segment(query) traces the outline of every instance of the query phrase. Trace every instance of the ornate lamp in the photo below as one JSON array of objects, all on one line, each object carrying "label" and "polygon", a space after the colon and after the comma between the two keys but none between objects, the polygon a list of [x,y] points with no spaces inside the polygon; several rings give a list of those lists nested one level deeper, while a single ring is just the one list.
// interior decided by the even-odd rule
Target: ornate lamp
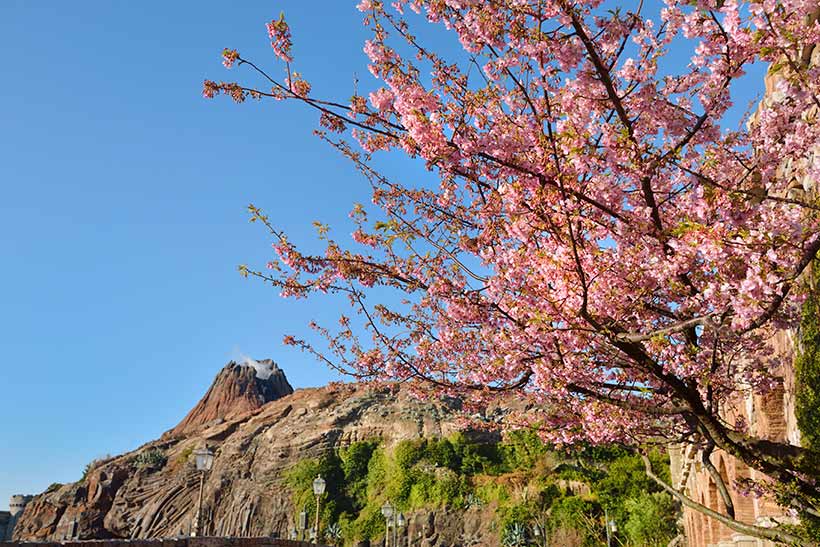
[{"label": "ornate lamp", "polygon": [[201,519],[205,474],[211,470],[214,458],[214,453],[206,447],[192,451],[195,459],[196,468],[200,473],[200,480],[199,497],[194,526],[190,536],[194,537],[200,535]]},{"label": "ornate lamp", "polygon": [[382,515],[385,517],[386,524],[385,533],[385,547],[387,547],[391,542],[389,541],[390,535],[391,523],[391,519],[394,515],[394,509],[388,500],[382,505],[381,510]]},{"label": "ornate lamp", "polygon": [[312,484],[314,493],[316,497],[316,509],[315,530],[314,543],[318,543],[320,518],[320,501],[322,494],[324,494],[326,487],[326,481],[319,475],[317,475]]},{"label": "ornate lamp", "polygon": [[393,514],[393,508],[388,499],[388,501],[385,502],[381,508],[381,512],[383,516],[387,519],[391,518]]},{"label": "ornate lamp", "polygon": [[193,453],[197,470],[201,472],[206,472],[211,470],[214,457],[214,453],[206,447],[192,451]]},{"label": "ornate lamp", "polygon": [[322,475],[317,475],[312,484],[314,493],[317,496],[321,496],[325,492],[326,486],[326,481],[320,476]]},{"label": "ornate lamp", "polygon": [[394,545],[397,547],[403,543],[400,539],[403,535],[402,529],[407,525],[405,517],[403,513],[399,512],[396,518],[396,526],[394,530]]}]

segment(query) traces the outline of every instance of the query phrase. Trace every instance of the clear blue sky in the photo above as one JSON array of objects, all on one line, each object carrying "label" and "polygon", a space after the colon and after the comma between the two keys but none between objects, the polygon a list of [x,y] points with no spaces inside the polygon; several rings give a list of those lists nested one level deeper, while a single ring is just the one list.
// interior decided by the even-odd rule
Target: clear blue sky
[{"label": "clear blue sky", "polygon": [[278,104],[201,99],[202,79],[237,79],[249,73],[222,69],[220,51],[229,46],[281,73],[268,44],[264,24],[285,9],[296,41],[297,66],[322,95],[349,98],[355,73],[367,88],[371,80],[361,46],[367,35],[353,1],[177,2],[106,0],[79,2],[4,0],[0,4],[0,45],[4,54],[0,92],[0,348],[0,408],[0,509],[13,493],[38,493],[52,482],[75,481],[92,458],[131,450],[173,426],[195,404],[223,363],[242,354],[277,360],[296,387],[321,385],[332,376],[309,357],[281,344],[283,333],[301,334],[310,318],[333,316],[332,301],[283,301],[267,286],[240,278],[235,268],[240,263],[263,266],[270,252],[265,232],[248,222],[244,207],[251,202],[266,209],[276,224],[307,240],[312,219],[321,219],[347,233],[347,213],[354,201],[368,202],[367,187],[345,160],[310,134],[317,117],[311,112]]}]

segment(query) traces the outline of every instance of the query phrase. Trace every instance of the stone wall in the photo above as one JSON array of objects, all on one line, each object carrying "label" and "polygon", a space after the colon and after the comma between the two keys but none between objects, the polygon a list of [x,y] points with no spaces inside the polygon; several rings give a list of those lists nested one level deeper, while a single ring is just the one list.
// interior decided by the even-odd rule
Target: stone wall
[{"label": "stone wall", "polygon": [[[755,394],[737,398],[733,404],[725,406],[722,415],[730,424],[741,420],[748,424],[750,435],[762,439],[800,445],[800,435],[794,416],[794,371],[791,365],[795,351],[794,332],[785,330],[779,332],[772,341],[772,347],[786,365],[776,374],[780,377],[778,385],[764,395]],[[721,450],[715,450],[709,458],[729,490],[737,521],[767,527],[777,523],[794,523],[794,519],[770,497],[758,497],[741,493],[735,486],[737,479],[765,480],[765,476]],[[674,487],[682,491],[693,500],[722,514],[726,514],[726,506],[714,481],[702,463],[702,454],[690,444],[670,449],[670,468]],[[684,528],[688,547],[774,547],[774,543],[740,534],[697,511],[685,507],[683,514]]]},{"label": "stone wall", "polygon": [[252,538],[192,537],[180,538],[148,540],[97,540],[66,542],[0,542],[0,547],[17,547],[21,546],[30,547],[306,547],[316,545],[311,543],[266,537]]},{"label": "stone wall", "polygon": [[7,541],[13,539],[13,531],[18,520],[24,510],[26,505],[31,501],[32,496],[28,495],[14,495],[10,497],[9,505],[10,511],[4,511],[0,512],[0,541]]},{"label": "stone wall", "polygon": [[[747,478],[761,479],[762,475],[721,450],[715,450],[710,460],[729,489],[736,519],[743,522],[763,526],[770,526],[774,518],[779,522],[789,522],[793,519],[770,498],[744,495],[734,488],[735,480]],[[734,409],[735,414],[742,414],[747,419],[752,434],[760,438],[783,442],[800,434],[790,429],[789,404],[792,397],[785,387],[790,383],[783,380],[779,386],[764,396],[754,396],[737,402]],[[671,453],[674,487],[684,490],[687,495],[697,502],[726,515],[726,507],[714,481],[701,463],[701,454],[691,447],[680,447]],[[684,512],[684,525],[688,547],[771,547],[773,543],[740,534],[699,512],[686,508]]]},{"label": "stone wall", "polygon": [[12,530],[10,525],[11,517],[11,513],[7,511],[0,511],[0,541],[7,540],[11,539]]}]

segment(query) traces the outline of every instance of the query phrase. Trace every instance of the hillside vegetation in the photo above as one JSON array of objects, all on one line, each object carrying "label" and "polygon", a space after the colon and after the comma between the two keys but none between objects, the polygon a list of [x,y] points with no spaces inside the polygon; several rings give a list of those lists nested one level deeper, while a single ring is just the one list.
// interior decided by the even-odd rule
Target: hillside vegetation
[{"label": "hillside vegetation", "polygon": [[[328,542],[349,545],[359,540],[383,538],[386,522],[379,509],[386,500],[407,515],[423,510],[486,510],[492,517],[500,542],[507,547],[530,545],[594,546],[606,544],[605,513],[616,526],[611,545],[664,546],[677,534],[678,508],[668,494],[662,493],[646,475],[640,457],[618,447],[559,450],[544,445],[534,433],[518,431],[507,435],[501,443],[475,442],[461,433],[447,438],[404,441],[390,448],[375,440],[355,443],[347,447],[329,452],[320,458],[301,461],[288,471],[286,482],[292,493],[294,506],[304,508],[311,524],[315,518],[315,501],[311,484],[318,473],[328,481],[321,511],[322,534]],[[656,469],[668,478],[668,459],[656,451],[651,458]]]}]

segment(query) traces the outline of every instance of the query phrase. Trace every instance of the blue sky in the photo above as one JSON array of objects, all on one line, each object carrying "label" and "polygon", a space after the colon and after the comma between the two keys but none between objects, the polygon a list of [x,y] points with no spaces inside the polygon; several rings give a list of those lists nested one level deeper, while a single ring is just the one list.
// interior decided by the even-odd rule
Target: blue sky
[{"label": "blue sky", "polygon": [[221,65],[221,48],[231,47],[281,73],[268,44],[264,24],[285,10],[296,41],[297,65],[321,95],[346,98],[352,94],[354,73],[367,88],[371,80],[361,46],[367,35],[352,1],[134,2],[122,0],[78,2],[4,0],[0,5],[0,45],[5,56],[0,97],[0,240],[3,260],[0,276],[1,404],[4,413],[0,449],[0,509],[13,493],[40,493],[49,483],[78,480],[86,463],[96,457],[128,451],[157,436],[180,420],[207,388],[219,367],[242,354],[277,360],[296,387],[322,385],[333,376],[308,356],[280,344],[284,333],[302,334],[309,319],[334,317],[335,300],[285,301],[260,283],[242,279],[235,270],[240,262],[260,266],[269,258],[269,238],[247,220],[245,206],[251,202],[266,209],[274,223],[307,241],[315,218],[348,231],[347,214],[354,201],[368,202],[367,185],[346,161],[310,134],[317,117],[307,110],[275,104],[201,99],[202,79],[238,79],[249,73],[226,72]]},{"label": "blue sky", "polygon": [[267,209],[277,224],[306,235],[314,218],[341,225],[353,201],[367,200],[366,187],[347,162],[310,134],[317,116],[302,109],[255,103],[242,104],[201,98],[202,80],[239,78],[221,66],[221,49],[229,46],[274,66],[264,24],[285,9],[300,43],[296,52],[317,89],[350,97],[354,71],[364,78],[363,27],[352,3],[323,1],[321,19],[301,2],[35,2],[8,0],[0,3],[0,43],[7,56],[0,91],[0,244],[4,261],[0,273],[0,335],[3,357],[0,372],[0,402],[4,413],[0,449],[0,509],[5,507],[10,494],[42,491],[49,483],[77,480],[88,460],[132,449],[174,425],[201,396],[220,367],[239,354],[276,359],[295,386],[321,385],[330,379],[328,371],[304,354],[280,344],[283,333],[300,333],[311,318],[331,315],[321,304],[281,300],[273,289],[240,277],[235,267],[242,262],[262,266],[269,256],[269,240],[259,226],[247,223],[246,205],[252,202]]}]

